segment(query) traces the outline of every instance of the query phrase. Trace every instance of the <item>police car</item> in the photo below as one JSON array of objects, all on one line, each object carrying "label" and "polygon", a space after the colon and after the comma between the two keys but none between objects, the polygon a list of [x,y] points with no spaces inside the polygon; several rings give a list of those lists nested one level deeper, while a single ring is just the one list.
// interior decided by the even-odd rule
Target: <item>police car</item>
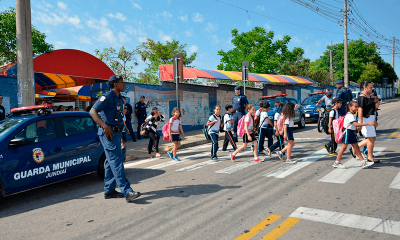
[{"label": "police car", "polygon": [[12,109],[10,117],[0,122],[0,187],[1,197],[71,178],[88,173],[97,172],[100,177],[104,179],[104,168],[105,156],[97,134],[97,127],[95,123],[87,112],[51,112],[53,104],[45,104],[31,107],[27,107]]},{"label": "police car", "polygon": [[[273,123],[274,121],[274,116],[276,112],[273,110],[276,102],[282,102],[285,104],[289,102],[293,102],[296,106],[298,104],[297,100],[293,98],[286,98],[287,94],[277,94],[279,95],[276,95],[264,96],[259,99],[262,100],[269,102],[270,106],[270,111],[268,111],[268,115],[271,122]],[[293,120],[295,125],[296,124],[297,124],[299,128],[304,128],[306,123],[305,117],[304,110],[302,106],[298,107],[300,108],[295,109],[295,117]],[[258,102],[255,106],[256,110],[260,109],[259,108],[259,104]],[[269,130],[272,130],[272,127],[269,127]]]},{"label": "police car", "polygon": [[[307,122],[316,121],[318,121],[319,116],[319,112],[321,108],[321,106],[316,106],[316,104],[325,94],[324,90],[323,92],[321,92],[309,93],[309,97],[305,98],[302,103],[302,105],[304,108],[305,117]],[[319,104],[321,105],[325,105],[324,101]]]}]

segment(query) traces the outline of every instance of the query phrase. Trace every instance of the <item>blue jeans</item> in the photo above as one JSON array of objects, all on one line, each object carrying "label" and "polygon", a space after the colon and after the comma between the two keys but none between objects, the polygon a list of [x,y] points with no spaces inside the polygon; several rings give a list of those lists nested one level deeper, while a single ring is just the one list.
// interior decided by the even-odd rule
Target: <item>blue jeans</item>
[{"label": "blue jeans", "polygon": [[281,151],[283,149],[283,145],[284,141],[283,135],[278,135],[277,140],[276,142],[269,147],[269,149],[271,152],[275,150],[275,149],[279,147]]},{"label": "blue jeans", "polygon": [[216,133],[211,133],[210,136],[212,141],[211,154],[211,158],[217,157],[218,145],[218,139],[219,135]]},{"label": "blue jeans", "polygon": [[269,132],[267,128],[260,128],[260,130],[258,140],[258,152],[262,152],[265,149],[264,146],[265,137],[269,138],[268,139],[268,147],[270,147],[273,143],[272,134],[271,136],[270,130]]}]

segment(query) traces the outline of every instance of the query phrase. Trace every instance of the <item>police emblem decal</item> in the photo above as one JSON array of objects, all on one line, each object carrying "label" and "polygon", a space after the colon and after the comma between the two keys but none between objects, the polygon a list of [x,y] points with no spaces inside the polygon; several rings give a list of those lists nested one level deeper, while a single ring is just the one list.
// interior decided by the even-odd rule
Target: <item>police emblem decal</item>
[{"label": "police emblem decal", "polygon": [[33,153],[32,155],[33,159],[36,163],[40,163],[43,162],[43,161],[45,157],[44,153],[41,148],[35,148],[33,149]]},{"label": "police emblem decal", "polygon": [[100,99],[101,102],[105,100],[107,98],[104,96],[103,95]]}]

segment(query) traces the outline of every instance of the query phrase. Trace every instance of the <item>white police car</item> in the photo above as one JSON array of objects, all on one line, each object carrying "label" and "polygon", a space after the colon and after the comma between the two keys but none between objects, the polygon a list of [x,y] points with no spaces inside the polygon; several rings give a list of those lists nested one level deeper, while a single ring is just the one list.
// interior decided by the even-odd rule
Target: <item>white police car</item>
[{"label": "white police car", "polygon": [[105,157],[102,146],[97,135],[97,127],[95,123],[87,112],[51,112],[52,104],[46,104],[37,106],[11,109],[12,116],[0,122],[0,190],[1,196],[5,196],[60,181],[88,173],[97,172],[101,178],[104,178],[104,165]]}]

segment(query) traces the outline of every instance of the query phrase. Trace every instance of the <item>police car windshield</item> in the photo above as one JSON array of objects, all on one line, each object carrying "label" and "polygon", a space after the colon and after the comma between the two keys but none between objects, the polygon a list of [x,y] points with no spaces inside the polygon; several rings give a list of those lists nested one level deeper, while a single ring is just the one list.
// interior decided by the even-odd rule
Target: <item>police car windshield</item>
[{"label": "police car windshield", "polygon": [[12,119],[7,119],[0,121],[0,137],[1,137],[6,134],[9,130],[13,129],[13,127],[17,126],[17,125],[26,120],[28,119],[26,118],[19,118],[15,119],[11,118]]},{"label": "police car windshield", "polygon": [[302,105],[306,105],[315,104],[320,100],[322,96],[312,96],[314,97],[309,97],[303,100]]}]

